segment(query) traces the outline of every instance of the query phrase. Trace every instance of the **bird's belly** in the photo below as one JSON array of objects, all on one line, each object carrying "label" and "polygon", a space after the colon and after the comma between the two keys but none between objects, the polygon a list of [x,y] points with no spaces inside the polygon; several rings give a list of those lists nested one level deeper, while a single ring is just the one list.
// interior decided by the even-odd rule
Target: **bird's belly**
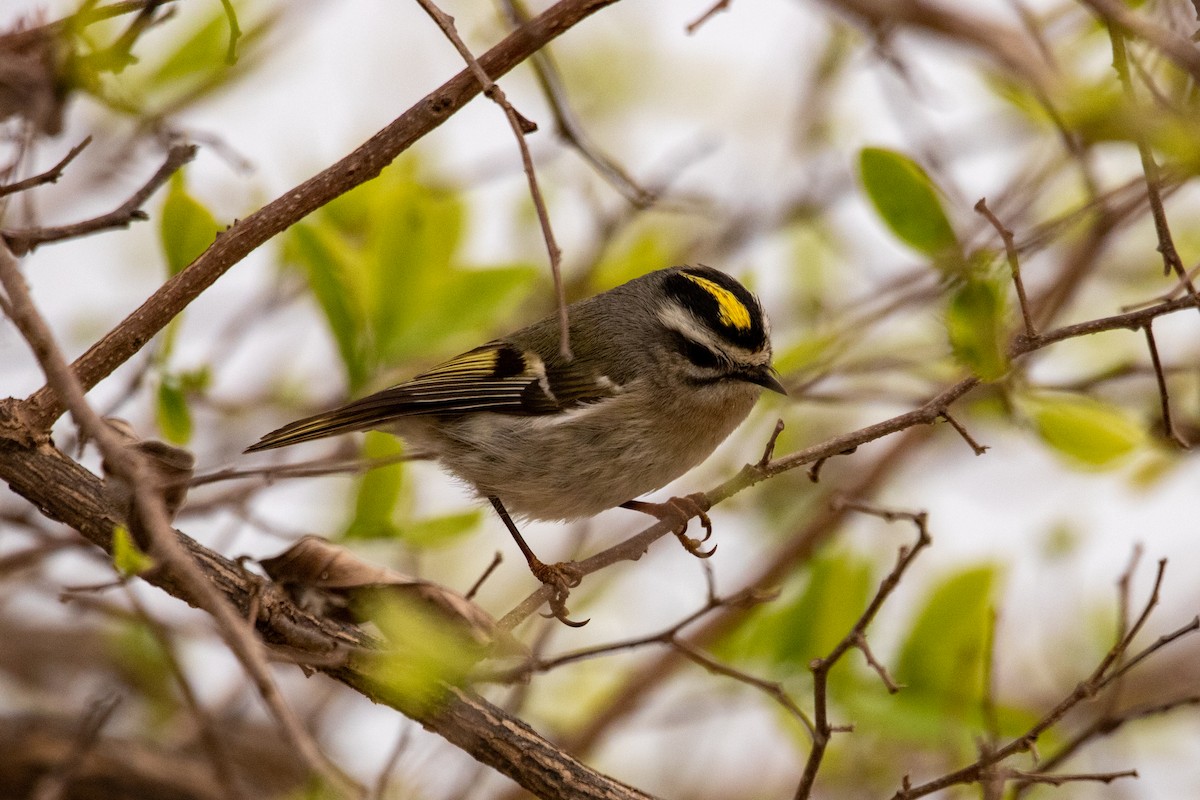
[{"label": "bird's belly", "polygon": [[472,415],[454,423],[437,426],[420,425],[399,431],[408,439],[438,455],[441,464],[483,496],[498,496],[512,514],[532,520],[568,520],[591,516],[666,485],[702,461],[743,420],[757,393],[748,391],[733,404],[723,397],[723,415],[714,415],[706,409],[689,408],[648,416],[644,412],[634,415],[619,403],[583,407],[554,417],[522,417],[494,414]]}]

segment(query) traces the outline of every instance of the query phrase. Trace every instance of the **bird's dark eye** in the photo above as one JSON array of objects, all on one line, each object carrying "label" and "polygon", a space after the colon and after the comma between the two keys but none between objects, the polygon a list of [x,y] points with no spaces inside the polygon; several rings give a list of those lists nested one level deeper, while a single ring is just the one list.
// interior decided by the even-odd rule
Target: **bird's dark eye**
[{"label": "bird's dark eye", "polygon": [[720,357],[710,349],[681,335],[677,341],[678,350],[686,359],[696,366],[706,369],[717,369],[721,363]]}]

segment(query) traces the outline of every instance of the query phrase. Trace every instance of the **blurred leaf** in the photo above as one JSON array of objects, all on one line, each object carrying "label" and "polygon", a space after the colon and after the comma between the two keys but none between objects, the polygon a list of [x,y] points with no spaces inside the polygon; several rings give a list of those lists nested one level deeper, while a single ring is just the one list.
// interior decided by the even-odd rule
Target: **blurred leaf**
[{"label": "blurred leaf", "polygon": [[346,252],[333,233],[308,223],[300,223],[290,229],[287,242],[287,253],[291,260],[298,262],[305,270],[310,287],[328,322],[352,388],[360,387],[369,373],[364,351],[365,345],[363,333],[364,323],[362,311],[356,304],[356,295],[351,286],[351,274],[354,268],[342,254]]},{"label": "blurred leaf", "polygon": [[140,549],[134,541],[128,528],[123,525],[119,525],[114,528],[113,535],[113,564],[120,575],[127,577],[136,576],[154,567],[155,563],[151,557]]},{"label": "blurred leaf", "polygon": [[803,590],[784,592],[783,598],[791,596],[790,600],[779,600],[756,609],[721,650],[730,657],[765,661],[785,668],[787,672],[807,671],[812,659],[823,656],[848,633],[865,608],[873,580],[871,562],[846,553],[824,555],[812,561]]},{"label": "blurred leaf", "polygon": [[167,194],[163,205],[160,223],[160,236],[170,275],[176,275],[212,244],[221,228],[212,213],[202,204],[187,192],[182,169],[171,177]]},{"label": "blurred leaf", "polygon": [[[392,538],[400,535],[393,520],[394,512],[403,487],[404,463],[398,463],[369,471],[359,479],[359,487],[356,495],[354,515],[343,535],[345,539],[367,539]],[[400,440],[389,434],[377,431],[369,431],[365,436],[362,454],[363,458],[384,458],[399,454],[404,450]]]},{"label": "blurred leaf", "polygon": [[131,76],[121,85],[121,102],[147,108],[150,114],[175,113],[186,103],[192,103],[252,73],[254,67],[262,63],[266,48],[259,46],[276,21],[279,12],[261,12],[265,4],[256,0],[238,0],[236,5],[228,0],[206,4],[202,16],[180,14],[183,20],[172,25],[170,29],[178,34],[176,42],[163,57],[153,61],[146,59],[138,66],[127,71]]},{"label": "blurred leaf", "polygon": [[443,699],[446,686],[460,684],[469,670],[484,654],[484,649],[460,626],[447,624],[445,616],[410,598],[380,592],[363,612],[378,628],[388,643],[388,650],[379,653],[373,652],[363,661],[369,675],[381,685],[389,700],[401,703],[398,707],[406,710],[427,712]]},{"label": "blurred leaf", "polygon": [[632,235],[620,238],[618,246],[608,248],[600,262],[589,277],[588,288],[590,293],[598,293],[650,272],[670,265],[675,251],[667,242],[667,234],[655,226],[645,225]]},{"label": "blurred leaf", "polygon": [[938,189],[923,169],[911,159],[901,153],[881,148],[864,148],[860,153],[860,175],[865,190],[880,217],[899,239],[925,255],[938,260],[959,256],[958,241],[940,200]]},{"label": "blurred leaf", "polygon": [[946,328],[953,352],[958,361],[984,381],[996,381],[1007,373],[1009,366],[1006,351],[1006,319],[1007,315],[1006,286],[1000,279],[976,277],[967,278],[951,295],[946,310]]},{"label": "blurred leaf", "polygon": [[1021,399],[1021,408],[1032,420],[1043,441],[1075,463],[1083,466],[1103,468],[1113,466],[1146,442],[1147,435],[1142,426],[1122,409],[1092,398],[1078,395],[1059,395],[1043,394]]},{"label": "blurred leaf", "polygon": [[147,625],[139,621],[132,620],[118,626],[106,643],[111,653],[111,662],[126,682],[152,701],[151,707],[159,723],[166,722],[178,707],[171,670],[161,643]]},{"label": "blurred leaf", "polygon": [[985,639],[997,574],[995,566],[984,565],[965,569],[950,576],[935,587],[916,619],[902,647],[895,672],[897,682],[905,686],[905,693],[918,702],[923,698],[936,701],[934,707],[962,711],[975,708],[981,696]]},{"label": "blurred leaf", "polygon": [[773,360],[776,368],[783,375],[791,376],[806,370],[816,371],[828,363],[831,357],[840,351],[841,338],[837,333],[829,331],[811,332],[794,341],[779,352]]},{"label": "blurred leaf", "polygon": [[175,444],[185,444],[190,440],[193,430],[192,420],[186,396],[178,378],[172,375],[164,375],[160,381],[156,399],[156,420],[160,431],[166,440]]},{"label": "blurred leaf", "polygon": [[359,390],[383,366],[451,355],[455,349],[466,349],[489,337],[495,320],[508,314],[533,284],[537,271],[526,267],[473,268],[456,261],[466,214],[459,194],[426,186],[417,180],[412,162],[402,162],[386,170],[381,176],[330,203],[289,234],[284,256],[303,265],[333,332],[348,373],[352,392]]},{"label": "blurred leaf", "polygon": [[470,511],[443,515],[406,523],[401,534],[405,542],[411,546],[419,548],[430,548],[448,546],[463,536],[475,530],[478,526],[482,517],[482,509],[476,509]]}]

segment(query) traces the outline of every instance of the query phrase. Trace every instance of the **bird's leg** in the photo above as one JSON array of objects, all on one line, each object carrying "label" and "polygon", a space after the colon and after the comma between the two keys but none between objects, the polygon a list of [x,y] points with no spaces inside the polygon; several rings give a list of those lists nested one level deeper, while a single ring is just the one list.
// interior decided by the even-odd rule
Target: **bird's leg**
[{"label": "bird's leg", "polygon": [[[685,496],[672,498],[664,503],[655,503],[633,500],[623,503],[622,507],[651,515],[664,522],[674,524],[676,537],[687,551],[698,558],[709,558],[716,552],[717,544],[707,550],[702,549],[702,545],[712,536],[712,523],[706,512],[712,505],[704,493],[696,493]],[[703,538],[696,539],[686,535],[689,520],[693,516],[698,517],[705,532]]]},{"label": "bird's leg", "polygon": [[525,558],[532,574],[542,583],[550,587],[554,592],[549,602],[553,616],[569,626],[580,627],[589,620],[577,621],[569,620],[569,612],[565,604],[570,589],[578,586],[582,579],[582,572],[573,564],[563,562],[547,565],[539,559],[525,541],[500,499],[495,496],[488,496],[489,500],[512,536]]}]

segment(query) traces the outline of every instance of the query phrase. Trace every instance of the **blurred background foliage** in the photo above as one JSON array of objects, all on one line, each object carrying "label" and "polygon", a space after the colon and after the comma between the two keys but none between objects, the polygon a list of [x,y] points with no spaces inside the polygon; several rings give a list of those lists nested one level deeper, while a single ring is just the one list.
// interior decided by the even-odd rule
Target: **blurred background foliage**
[{"label": "blurred background foliage", "polygon": [[[1068,341],[1013,361],[1010,346],[1024,328],[1002,241],[973,207],[980,196],[1015,235],[1039,330],[1113,314],[1180,289],[1162,269],[1138,146],[1156,157],[1173,238],[1188,270],[1200,251],[1193,180],[1200,165],[1194,80],[1150,44],[1127,41],[1134,90],[1117,80],[1109,28],[1075,1],[927,6],[932,19],[976,19],[993,41],[872,20],[873,3],[735,3],[688,36],[683,30],[707,5],[682,2],[615,5],[551,48],[563,106],[594,142],[585,159],[553,128],[550,104],[527,67],[503,81],[516,106],[543,129],[530,139],[574,300],[672,263],[701,262],[730,270],[759,292],[773,321],[776,363],[792,396],[766,399],[728,445],[662,496],[711,488],[759,457],[777,417],[786,423],[775,452],[784,454],[908,410],[968,375],[984,384],[953,407],[954,417],[990,449],[978,459],[948,424],[896,435],[830,461],[816,479],[797,469],[743,492],[713,511],[720,551],[707,567],[721,592],[766,575],[778,598],[746,610],[720,609],[698,645],[729,668],[778,685],[811,713],[811,663],[835,647],[864,611],[909,533],[854,514],[814,527],[835,494],[866,484],[870,501],[928,511],[934,540],[868,633],[873,651],[902,689],[893,695],[856,650],[832,670],[830,713],[855,731],[837,734],[818,779],[820,797],[877,797],[975,760],[981,741],[1018,736],[1097,664],[1119,630],[1117,581],[1136,544],[1172,560],[1156,635],[1196,608],[1195,460],[1162,430],[1160,397],[1142,335],[1123,331]],[[505,560],[476,599],[498,618],[533,588],[496,519],[388,434],[348,437],[266,460],[356,464],[325,477],[216,479],[262,431],[409,375],[554,310],[552,284],[516,150],[499,111],[479,100],[372,180],[320,209],[240,265],[92,395],[98,407],[198,454],[203,474],[178,525],[222,553],[267,557],[307,532],[350,543],[365,557],[466,592],[501,549]],[[241,217],[331,162],[461,67],[417,7],[254,2],[169,3],[152,15],[93,20],[99,3],[3,14],[0,62],[31,70],[20,102],[0,99],[8,159],[28,174],[89,133],[96,139],[61,185],[5,207],[2,228],[63,221],[119,201],[168,139],[192,137],[203,153],[149,204],[153,225],[38,251],[26,262],[31,283],[74,353],[83,349]],[[278,739],[204,621],[143,586],[93,593],[85,585],[113,580],[112,566],[9,496],[0,496],[4,706],[0,737],[14,748],[0,779],[10,794],[47,766],[9,724],[30,714],[68,752],[72,719],[116,691],[114,735],[148,761],[174,758],[201,770],[192,796],[224,796],[223,761],[253,797],[322,797]],[[529,685],[486,690],[601,769],[652,792],[697,798],[789,796],[811,741],[794,716],[746,683],[665,662],[661,641],[534,675]],[[400,736],[386,797],[509,797],[512,788],[406,722],[326,682],[283,669],[289,698],[346,769],[372,781]],[[537,618],[516,631],[542,657],[662,631],[705,604],[706,573],[672,544],[660,543],[643,560],[589,577],[572,595],[572,610],[594,621],[577,632]],[[1194,711],[1157,715],[1091,746],[1067,771],[1140,770],[1139,782],[1031,788],[1036,797],[1192,796],[1200,788]],[[1193,646],[1189,656],[1162,656],[1038,741],[1043,756],[1103,716],[1200,694]],[[1193,313],[1156,324],[1177,430],[1188,441],[1200,435],[1200,344]],[[587,555],[643,527],[619,510],[578,526],[529,526],[536,551],[552,559]],[[488,4],[446,4],[477,53],[506,32],[503,16]],[[388,608],[379,621],[440,652],[454,647],[436,620]],[[15,397],[37,388],[37,373],[16,336],[5,330],[0,359]],[[1189,3],[1152,1],[1134,9],[1182,38],[1196,29]],[[598,152],[615,159],[656,202],[630,203],[617,178],[591,168]],[[414,667],[412,693],[463,663]],[[227,740],[226,754],[205,749],[203,718]],[[1150,586],[1143,564],[1125,601],[1138,603]],[[67,447],[75,436],[63,421],[55,439]],[[64,26],[37,25],[76,12]]]}]

